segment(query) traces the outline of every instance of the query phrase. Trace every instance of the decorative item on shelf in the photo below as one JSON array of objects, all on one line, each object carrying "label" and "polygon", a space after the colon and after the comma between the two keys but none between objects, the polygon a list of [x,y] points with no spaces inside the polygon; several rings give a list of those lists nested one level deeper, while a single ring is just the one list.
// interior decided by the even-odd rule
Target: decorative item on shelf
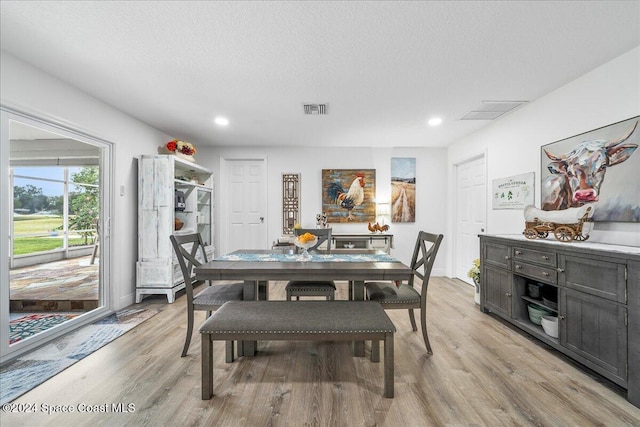
[{"label": "decorative item on shelf", "polygon": [[474,297],[475,304],[480,304],[480,259],[476,259],[472,261],[472,266],[466,275],[473,280],[475,286],[475,290]]},{"label": "decorative item on shelf", "polygon": [[554,338],[558,338],[558,318],[555,316],[549,316],[545,315],[541,317],[541,325],[545,333],[550,336]]},{"label": "decorative item on shelf", "polygon": [[174,193],[174,210],[177,211],[184,211],[186,208],[186,200],[184,192],[183,192],[179,190],[175,190]]},{"label": "decorative item on shelf", "polygon": [[319,228],[327,228],[327,226],[328,218],[326,213],[320,213],[316,215],[316,227]]},{"label": "decorative item on shelf", "polygon": [[552,312],[541,306],[534,304],[528,304],[527,308],[528,310],[529,318],[531,322],[537,325],[541,325],[542,316],[551,316]]},{"label": "decorative item on shelf", "polygon": [[379,203],[376,205],[377,215],[377,222],[383,226],[388,222],[390,222],[391,217],[390,214],[390,204],[388,203]]},{"label": "decorative item on shelf", "polygon": [[569,208],[559,211],[546,211],[539,209],[532,205],[524,207],[525,229],[522,234],[528,239],[545,238],[552,232],[559,242],[585,241],[589,238],[589,233],[592,227],[592,217],[594,210],[592,206],[585,206],[573,208]]},{"label": "decorative item on shelf", "polygon": [[528,283],[527,287],[529,296],[534,299],[539,300],[541,299],[541,293],[543,285],[543,284],[539,283],[535,282],[537,283]]},{"label": "decorative item on shelf", "polygon": [[196,152],[195,147],[191,143],[175,139],[170,141],[166,144],[166,148],[171,154],[189,161],[196,162],[193,156]]},{"label": "decorative item on shelf", "polygon": [[177,231],[182,229],[184,225],[183,221],[177,218],[175,218],[174,221],[174,230],[176,230]]},{"label": "decorative item on shelf", "polygon": [[389,230],[391,226],[387,225],[383,225],[381,226],[377,221],[376,224],[374,224],[368,223],[368,230],[373,233],[378,232],[385,232]]}]

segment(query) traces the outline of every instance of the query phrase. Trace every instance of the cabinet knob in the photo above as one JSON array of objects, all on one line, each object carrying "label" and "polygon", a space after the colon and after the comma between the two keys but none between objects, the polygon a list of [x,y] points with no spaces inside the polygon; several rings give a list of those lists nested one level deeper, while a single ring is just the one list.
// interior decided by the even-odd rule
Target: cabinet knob
[{"label": "cabinet knob", "polygon": [[557,272],[560,273],[564,273],[565,270],[561,268],[557,268]]},{"label": "cabinet knob", "polygon": [[520,269],[523,268],[519,265],[515,265],[515,269]]},{"label": "cabinet knob", "polygon": [[545,277],[549,276],[549,273],[545,271],[542,272],[542,273]]},{"label": "cabinet knob", "polygon": [[549,256],[543,255],[542,258],[544,260],[548,260],[550,259]]},{"label": "cabinet knob", "polygon": [[522,255],[522,251],[518,250],[516,250],[515,253],[517,255]]},{"label": "cabinet knob", "polygon": [[565,318],[565,316],[563,315],[559,315],[561,316],[558,316],[560,320],[564,320]]},{"label": "cabinet knob", "polygon": [[505,295],[508,297],[511,297],[512,295],[512,294],[507,292]]},{"label": "cabinet knob", "polygon": [[507,256],[504,257],[505,260],[509,260],[511,257],[507,255]]}]

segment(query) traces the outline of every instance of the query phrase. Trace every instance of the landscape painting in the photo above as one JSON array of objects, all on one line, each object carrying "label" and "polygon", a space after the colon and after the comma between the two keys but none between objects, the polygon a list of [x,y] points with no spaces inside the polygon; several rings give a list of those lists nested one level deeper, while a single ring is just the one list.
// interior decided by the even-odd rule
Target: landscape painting
[{"label": "landscape painting", "polygon": [[640,142],[640,132],[638,124],[640,116],[632,118],[546,145],[541,148],[541,206],[543,210],[562,210],[591,204],[594,208],[593,220],[604,222],[640,222],[640,154],[637,149]]},{"label": "landscape painting", "polygon": [[375,187],[376,169],[322,169],[322,205],[323,211],[327,216],[327,223],[375,222],[376,208],[375,198],[376,192]]},{"label": "landscape painting", "polygon": [[392,222],[415,222],[416,166],[416,158],[391,158],[391,218]]}]

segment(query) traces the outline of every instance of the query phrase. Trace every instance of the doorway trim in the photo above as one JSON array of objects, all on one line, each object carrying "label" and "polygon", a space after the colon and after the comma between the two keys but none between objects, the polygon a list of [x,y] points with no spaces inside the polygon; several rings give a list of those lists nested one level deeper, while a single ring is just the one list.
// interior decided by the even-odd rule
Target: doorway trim
[{"label": "doorway trim", "polygon": [[[453,236],[451,266],[451,277],[457,278],[458,262],[460,249],[458,246],[458,236],[459,232],[458,213],[459,208],[458,203],[458,197],[461,191],[460,184],[458,181],[459,175],[459,170],[460,166],[479,159],[484,159],[484,175],[485,195],[484,193],[485,207],[483,213],[484,233],[487,229],[487,219],[488,215],[487,208],[487,178],[488,174],[487,149],[470,155],[454,163],[452,173],[454,193],[452,201],[453,210],[452,221]],[[463,281],[472,285],[471,279]]]}]

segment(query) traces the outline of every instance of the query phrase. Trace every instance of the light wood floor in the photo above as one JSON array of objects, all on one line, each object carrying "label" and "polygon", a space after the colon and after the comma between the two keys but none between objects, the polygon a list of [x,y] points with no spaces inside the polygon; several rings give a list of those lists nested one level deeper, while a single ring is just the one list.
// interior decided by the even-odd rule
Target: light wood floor
[{"label": "light wood floor", "polygon": [[[253,358],[240,358],[232,364],[224,364],[224,343],[215,341],[214,399],[201,401],[200,376],[200,338],[196,331],[187,358],[180,357],[185,331],[185,296],[170,305],[161,297],[149,297],[141,304],[160,308],[159,314],[20,398],[15,403],[36,404],[40,412],[23,414],[1,413],[0,420],[4,426],[132,425],[141,426],[354,426],[358,425],[417,426],[465,425],[486,426],[615,426],[640,425],[640,410],[627,402],[621,390],[571,363],[562,356],[489,315],[482,314],[473,302],[472,288],[458,280],[432,278],[429,291],[428,318],[434,355],[427,357],[420,332],[412,333],[406,310],[388,311],[398,330],[395,337],[395,399],[382,398],[383,364],[351,356],[348,343],[259,342],[259,355]],[[43,405],[71,405],[75,413],[50,415],[41,412]],[[279,282],[271,287],[271,299],[284,299],[284,284]],[[107,405],[107,413],[78,412],[83,406]],[[134,412],[114,413],[111,404],[134,404]],[[338,298],[345,298],[346,286],[339,286]],[[196,322],[204,321],[204,313],[197,313]]]}]

